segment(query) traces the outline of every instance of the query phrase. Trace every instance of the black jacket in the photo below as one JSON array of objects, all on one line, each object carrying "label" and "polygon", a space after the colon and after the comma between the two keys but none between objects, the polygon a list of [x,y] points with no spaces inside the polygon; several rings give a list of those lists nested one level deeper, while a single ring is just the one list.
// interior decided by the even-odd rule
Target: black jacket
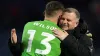
[{"label": "black jacket", "polygon": [[[59,56],[92,56],[91,53],[92,53],[91,48],[92,50],[94,49],[90,47],[93,47],[92,43],[90,39],[86,34],[87,30],[87,26],[85,22],[82,20],[80,20],[80,22],[77,28],[74,29],[76,30],[66,31],[70,34],[61,42],[61,55]],[[11,43],[10,38],[8,43],[10,50],[14,56],[21,56],[22,48],[21,49],[22,45],[21,47],[22,44],[21,43],[13,44]]]},{"label": "black jacket", "polygon": [[88,28],[86,22],[81,19],[79,24],[78,27],[77,26],[74,30],[66,31],[70,34],[62,41],[61,46],[62,49],[61,56],[93,56],[93,50],[94,52],[92,41],[89,36],[85,35],[88,33],[86,33]]}]

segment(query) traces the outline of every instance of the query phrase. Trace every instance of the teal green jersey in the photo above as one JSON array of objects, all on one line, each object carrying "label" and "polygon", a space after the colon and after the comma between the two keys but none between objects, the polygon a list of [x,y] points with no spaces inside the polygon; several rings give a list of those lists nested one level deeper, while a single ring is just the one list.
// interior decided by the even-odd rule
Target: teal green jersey
[{"label": "teal green jersey", "polygon": [[39,21],[29,22],[25,25],[22,38],[23,49],[22,56],[59,56],[61,52],[60,45],[61,42],[60,41],[57,37],[54,36],[52,30],[55,29],[60,29],[56,24],[50,21],[46,20],[42,21]]}]

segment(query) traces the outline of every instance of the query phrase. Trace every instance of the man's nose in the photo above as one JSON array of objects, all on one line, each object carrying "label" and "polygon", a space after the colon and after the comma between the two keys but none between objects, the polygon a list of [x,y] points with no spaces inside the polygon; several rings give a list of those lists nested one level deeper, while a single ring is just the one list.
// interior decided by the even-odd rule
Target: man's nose
[{"label": "man's nose", "polygon": [[64,22],[66,25],[67,21],[68,20],[64,20],[63,24]]}]

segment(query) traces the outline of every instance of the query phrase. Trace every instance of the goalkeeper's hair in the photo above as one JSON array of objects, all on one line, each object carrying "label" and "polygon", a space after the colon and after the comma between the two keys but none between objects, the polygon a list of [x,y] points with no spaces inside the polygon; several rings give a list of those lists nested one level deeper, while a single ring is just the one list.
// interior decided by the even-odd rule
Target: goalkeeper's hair
[{"label": "goalkeeper's hair", "polygon": [[56,11],[61,10],[62,10],[63,12],[64,8],[63,4],[57,1],[52,1],[48,3],[47,2],[45,10],[46,16],[52,17],[52,16],[56,15]]}]

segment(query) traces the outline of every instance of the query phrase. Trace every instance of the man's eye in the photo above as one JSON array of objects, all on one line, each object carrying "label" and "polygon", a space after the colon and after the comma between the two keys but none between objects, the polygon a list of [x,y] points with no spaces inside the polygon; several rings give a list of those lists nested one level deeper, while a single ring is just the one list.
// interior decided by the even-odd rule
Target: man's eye
[{"label": "man's eye", "polygon": [[60,19],[64,20],[66,19],[62,18]]},{"label": "man's eye", "polygon": [[68,19],[67,19],[67,21],[72,21]]}]

